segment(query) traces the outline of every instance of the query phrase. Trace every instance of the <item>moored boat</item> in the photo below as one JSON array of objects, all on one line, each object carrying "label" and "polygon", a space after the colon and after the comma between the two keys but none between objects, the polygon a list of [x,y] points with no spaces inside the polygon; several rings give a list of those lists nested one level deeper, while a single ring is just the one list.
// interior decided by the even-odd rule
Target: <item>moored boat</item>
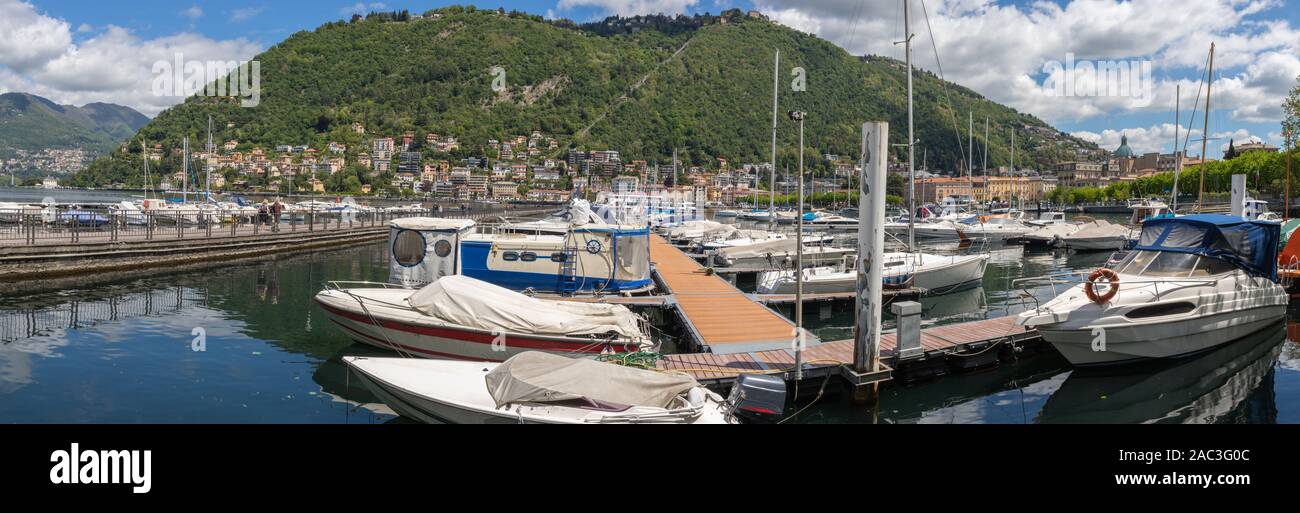
[{"label": "moored boat", "polygon": [[[1276,280],[1278,224],[1222,215],[1204,214],[1188,216],[1147,219],[1136,247],[1111,269],[1097,269],[1085,283],[1074,286],[1054,299],[1017,317],[1017,323],[1036,330],[1074,365],[1108,364],[1156,358],[1172,358],[1207,350],[1241,338],[1275,322],[1285,315],[1288,297]],[[1104,277],[1110,282],[1101,292]]]}]

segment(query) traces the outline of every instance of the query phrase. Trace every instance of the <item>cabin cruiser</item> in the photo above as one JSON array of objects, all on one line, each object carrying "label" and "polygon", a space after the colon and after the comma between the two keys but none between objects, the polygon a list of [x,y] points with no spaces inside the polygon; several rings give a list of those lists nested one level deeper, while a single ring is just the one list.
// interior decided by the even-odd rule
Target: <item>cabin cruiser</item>
[{"label": "cabin cruiser", "polygon": [[1250,198],[1246,198],[1243,202],[1243,217],[1247,219],[1276,222],[1282,221],[1281,216],[1269,210],[1267,202]]},{"label": "cabin cruiser", "polygon": [[1056,225],[1069,224],[1067,220],[1065,212],[1055,211],[1049,211],[1041,213],[1038,219],[1034,220],[1026,220],[1022,219],[1023,223],[1032,227],[1040,227],[1052,225]]},{"label": "cabin cruiser", "polygon": [[[990,256],[986,254],[968,255],[942,255],[925,253],[889,252],[882,255],[882,280],[886,288],[917,287],[928,293],[940,294],[967,285],[981,282]],[[857,272],[847,260],[837,266],[823,266],[802,270],[804,293],[840,293],[856,291]],[[761,272],[757,278],[757,292],[764,294],[793,294],[797,286],[794,270]]]},{"label": "cabin cruiser", "polygon": [[43,207],[32,205],[9,202],[0,202],[0,222],[7,223],[18,223],[25,217],[31,218],[40,215]]},{"label": "cabin cruiser", "polygon": [[1080,225],[1078,230],[1071,234],[1061,237],[1063,243],[1066,248],[1078,251],[1113,251],[1122,249],[1128,245],[1133,237],[1133,229],[1121,225],[1113,224],[1104,220],[1096,220]]},{"label": "cabin cruiser", "polygon": [[356,373],[362,384],[399,415],[427,423],[644,424],[730,424],[776,420],[784,412],[785,384],[779,376],[741,375],[728,399],[711,391],[686,374],[653,371],[587,359],[574,359],[538,352],[523,352],[502,363],[488,363],[347,356],[342,360]]},{"label": "cabin cruiser", "polygon": [[[1273,324],[1284,317],[1289,296],[1277,282],[1278,224],[1223,215],[1201,214],[1188,216],[1147,219],[1137,246],[1112,269],[1097,269],[1087,280],[1037,308],[1020,314],[1016,323],[1035,329],[1074,365],[1109,364],[1155,358],[1172,358],[1204,351],[1241,338]],[[1100,291],[1103,277],[1110,279],[1104,293]]]},{"label": "cabin cruiser", "polygon": [[355,341],[413,356],[483,361],[501,361],[521,352],[534,350],[569,356],[580,354],[595,355],[605,352],[630,352],[651,348],[652,344],[643,320],[622,305],[539,299],[463,275],[441,276],[425,287],[413,290],[390,285],[349,282],[332,282],[314,298],[332,320]]},{"label": "cabin cruiser", "polygon": [[841,215],[822,212],[812,212],[804,215],[804,226],[815,229],[838,230],[857,230],[860,224],[858,219],[847,217]]},{"label": "cabin cruiser", "polygon": [[[744,246],[724,247],[714,252],[712,258],[715,265],[722,267],[774,267],[787,268],[794,265],[798,252],[795,239],[787,239],[756,243]],[[802,250],[802,265],[807,266],[837,262],[846,256],[854,254],[855,249],[820,245],[805,244]]]},{"label": "cabin cruiser", "polygon": [[1175,215],[1166,203],[1158,199],[1143,199],[1145,200],[1131,201],[1128,206],[1132,211],[1129,224],[1135,226],[1140,226],[1147,220],[1152,218],[1167,217],[1171,217]]},{"label": "cabin cruiser", "polygon": [[443,276],[461,274],[513,290],[562,294],[587,293],[629,293],[647,290],[653,286],[650,274],[648,228],[600,224],[574,225],[563,235],[513,233],[479,233],[473,220],[413,217],[394,220],[390,224],[390,283],[404,287],[421,287]]}]

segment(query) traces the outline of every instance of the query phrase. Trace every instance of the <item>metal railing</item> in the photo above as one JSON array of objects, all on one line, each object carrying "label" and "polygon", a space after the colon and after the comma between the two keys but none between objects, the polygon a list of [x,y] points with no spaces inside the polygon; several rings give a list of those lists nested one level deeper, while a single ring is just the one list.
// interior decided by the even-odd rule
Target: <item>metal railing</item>
[{"label": "metal railing", "polygon": [[42,209],[0,210],[0,246],[23,246],[102,243],[251,236],[300,232],[333,231],[383,226],[395,219],[422,216],[489,221],[504,215],[519,215],[523,209],[499,206],[487,207],[437,209],[402,207],[356,209],[288,207],[281,212],[261,211],[255,208],[220,208],[212,206],[176,207],[153,210],[125,210],[104,206],[63,209],[48,207]]}]

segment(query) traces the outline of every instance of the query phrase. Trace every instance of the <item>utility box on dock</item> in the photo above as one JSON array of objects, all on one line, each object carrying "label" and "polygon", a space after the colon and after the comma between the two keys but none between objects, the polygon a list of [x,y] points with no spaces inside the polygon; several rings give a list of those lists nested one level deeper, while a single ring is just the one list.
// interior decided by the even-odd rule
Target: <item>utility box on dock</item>
[{"label": "utility box on dock", "polygon": [[896,336],[896,356],[900,360],[923,356],[923,350],[921,346],[921,304],[913,301],[892,303],[891,312],[896,316],[898,326]]}]

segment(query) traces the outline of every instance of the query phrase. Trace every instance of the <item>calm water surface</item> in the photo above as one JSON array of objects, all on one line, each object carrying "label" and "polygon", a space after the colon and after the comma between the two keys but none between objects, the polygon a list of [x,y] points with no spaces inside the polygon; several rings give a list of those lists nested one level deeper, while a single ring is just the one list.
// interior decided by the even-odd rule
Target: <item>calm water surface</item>
[{"label": "calm water surface", "polygon": [[[300,255],[187,274],[168,275],[37,296],[0,298],[0,422],[237,422],[366,423],[401,421],[349,379],[340,361],[341,355],[383,353],[349,341],[310,300],[327,280],[387,280],[385,244]],[[1300,422],[1300,346],[1287,340],[1286,324],[1191,360],[1105,372],[1075,371],[1050,349],[986,371],[953,375],[918,384],[885,386],[877,411],[853,406],[836,388],[795,419],[800,422],[991,423],[1090,422]],[[983,286],[922,300],[927,324],[938,324],[1008,315],[1026,309],[1023,291],[1010,286],[1013,279],[1064,270],[1096,268],[1108,255],[1025,251],[1016,246],[996,249]],[[826,341],[851,337],[852,313],[849,309],[810,307],[805,313],[806,324]],[[1027,291],[1042,301],[1055,295],[1048,287]],[[204,351],[194,351],[198,337],[205,337]],[[1300,321],[1300,309],[1292,309],[1289,322]]]}]

